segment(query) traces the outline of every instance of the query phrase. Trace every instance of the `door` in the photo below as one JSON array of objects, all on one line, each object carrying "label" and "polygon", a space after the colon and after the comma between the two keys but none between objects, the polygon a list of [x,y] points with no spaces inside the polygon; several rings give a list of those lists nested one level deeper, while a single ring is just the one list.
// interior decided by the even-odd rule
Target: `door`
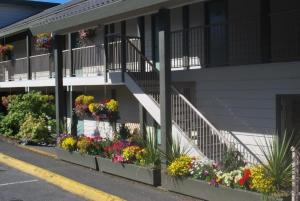
[{"label": "door", "polygon": [[283,134],[286,132],[289,134],[293,133],[295,137],[300,137],[300,95],[287,95],[285,96],[281,96],[280,101],[280,110],[281,108],[280,117],[280,124],[281,122],[280,129],[280,133]]},{"label": "door", "polygon": [[206,7],[206,21],[207,27],[206,25],[207,41],[207,56],[208,66],[216,66],[225,65],[227,62],[227,28],[226,23],[227,19],[226,8],[227,7],[226,0],[216,0],[218,1],[207,2]]}]

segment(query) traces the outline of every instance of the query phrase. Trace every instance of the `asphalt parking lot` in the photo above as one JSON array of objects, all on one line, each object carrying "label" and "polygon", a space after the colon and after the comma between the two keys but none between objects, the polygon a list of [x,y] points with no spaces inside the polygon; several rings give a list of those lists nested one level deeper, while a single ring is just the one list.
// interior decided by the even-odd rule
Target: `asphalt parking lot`
[{"label": "asphalt parking lot", "polygon": [[84,199],[76,196],[57,187],[32,176],[26,174],[16,170],[10,167],[5,166],[0,163],[0,201],[84,201]]}]

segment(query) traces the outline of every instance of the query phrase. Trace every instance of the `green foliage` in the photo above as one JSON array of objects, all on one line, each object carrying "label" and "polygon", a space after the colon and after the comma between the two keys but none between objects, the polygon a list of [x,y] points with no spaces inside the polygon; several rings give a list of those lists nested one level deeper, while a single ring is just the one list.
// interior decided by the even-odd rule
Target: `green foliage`
[{"label": "green foliage", "polygon": [[243,157],[241,153],[237,151],[230,148],[224,155],[224,156],[221,162],[221,169],[225,172],[231,172],[231,171],[239,169],[240,167],[244,167],[245,165],[244,157]]},{"label": "green foliage", "polygon": [[44,95],[40,92],[33,91],[25,94],[15,95],[7,97],[8,102],[7,107],[7,115],[1,120],[0,125],[0,133],[9,136],[16,136],[20,132],[20,128],[26,120],[26,118],[30,113],[33,118],[43,118],[46,122],[47,126],[50,120],[55,119],[55,106],[53,103],[54,97],[50,95]]},{"label": "green foliage", "polygon": [[288,191],[291,186],[292,170],[292,159],[290,150],[292,145],[297,149],[299,149],[299,142],[294,144],[293,139],[294,139],[293,134],[289,135],[285,133],[282,138],[274,137],[274,140],[270,142],[265,139],[267,146],[259,146],[266,160],[266,162],[262,164],[265,169],[267,176],[273,179],[273,183],[277,192],[280,193],[286,191]]},{"label": "green foliage", "polygon": [[131,137],[131,133],[128,127],[125,126],[125,124],[121,124],[123,125],[121,126],[119,132],[117,134],[117,136],[116,136],[118,140],[125,140]]},{"label": "green foliage", "polygon": [[32,116],[31,114],[30,114],[26,116],[26,119],[20,128],[20,132],[18,133],[17,137],[23,141],[28,142],[38,143],[43,142],[47,143],[50,142],[51,136],[50,136],[46,120],[42,117],[37,118]]},{"label": "green foliage", "polygon": [[175,141],[173,138],[172,143],[173,144],[168,144],[168,146],[170,150],[166,153],[165,154],[162,150],[161,153],[163,157],[165,157],[168,162],[168,163],[172,163],[175,160],[181,157],[181,156],[188,155],[188,154],[190,150],[189,148],[181,145],[181,141],[178,137]]},{"label": "green foliage", "polygon": [[147,138],[147,139],[144,146],[145,152],[143,159],[144,159],[144,164],[147,165],[154,165],[152,166],[156,167],[160,165],[160,161],[161,153],[158,149],[157,146],[155,139],[153,135],[149,135]]}]

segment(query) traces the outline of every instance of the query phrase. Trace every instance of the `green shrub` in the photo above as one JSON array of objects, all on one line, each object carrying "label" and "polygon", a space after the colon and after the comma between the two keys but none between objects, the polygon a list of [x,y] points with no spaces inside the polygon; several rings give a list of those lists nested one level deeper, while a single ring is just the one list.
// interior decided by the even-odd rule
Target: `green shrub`
[{"label": "green shrub", "polygon": [[19,138],[23,141],[27,142],[40,143],[46,143],[50,141],[51,140],[51,136],[48,129],[47,121],[42,117],[36,118],[30,114],[26,116],[26,118],[25,122],[21,125],[20,130],[20,131],[17,136]]},{"label": "green shrub", "polygon": [[31,114],[35,118],[43,117],[46,122],[46,124],[51,123],[51,120],[55,119],[55,106],[53,103],[54,97],[50,95],[44,95],[40,92],[33,91],[28,93],[24,94],[10,96],[6,97],[2,97],[2,104],[5,98],[5,107],[7,107],[7,115],[1,119],[0,124],[0,133],[9,136],[16,136],[20,132],[20,128],[26,120],[27,115]]}]

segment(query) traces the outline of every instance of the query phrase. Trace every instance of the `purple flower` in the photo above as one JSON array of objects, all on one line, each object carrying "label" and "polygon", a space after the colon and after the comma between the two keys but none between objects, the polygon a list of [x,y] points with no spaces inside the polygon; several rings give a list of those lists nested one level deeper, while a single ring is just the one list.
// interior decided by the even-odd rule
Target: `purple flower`
[{"label": "purple flower", "polygon": [[206,169],[203,174],[204,176],[208,176],[209,174],[209,173]]}]

